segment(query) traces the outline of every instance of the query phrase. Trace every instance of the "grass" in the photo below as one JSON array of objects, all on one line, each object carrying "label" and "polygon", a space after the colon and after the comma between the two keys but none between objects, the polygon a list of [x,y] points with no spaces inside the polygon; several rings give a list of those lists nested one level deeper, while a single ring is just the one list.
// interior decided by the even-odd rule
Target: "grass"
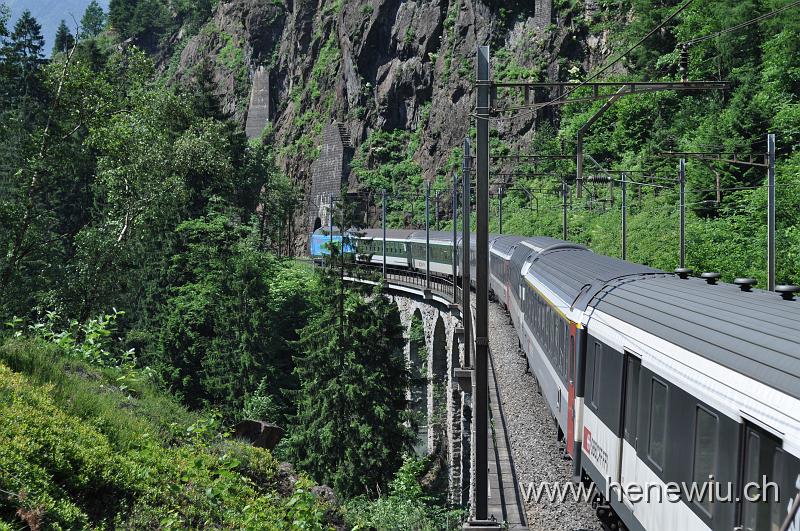
[{"label": "grass", "polygon": [[11,339],[0,346],[0,360],[14,371],[27,375],[31,382],[40,385],[51,385],[54,402],[65,411],[74,416],[91,421],[112,443],[117,449],[123,450],[140,447],[143,441],[154,439],[165,444],[173,444],[188,428],[199,420],[200,416],[187,411],[172,397],[160,391],[144,377],[128,375],[115,368],[97,368],[84,363],[63,358],[58,346],[46,342]]},{"label": "grass", "polygon": [[145,377],[137,378],[125,373],[126,384],[120,385],[120,369],[100,369],[67,359],[59,347],[40,340],[12,338],[0,345],[0,531],[19,528],[21,523],[35,529],[138,528],[180,529],[191,528],[325,529],[325,505],[310,492],[313,483],[302,477],[291,492],[278,493],[277,462],[268,452],[231,439],[221,432],[215,417],[186,411],[170,396],[159,391]]}]

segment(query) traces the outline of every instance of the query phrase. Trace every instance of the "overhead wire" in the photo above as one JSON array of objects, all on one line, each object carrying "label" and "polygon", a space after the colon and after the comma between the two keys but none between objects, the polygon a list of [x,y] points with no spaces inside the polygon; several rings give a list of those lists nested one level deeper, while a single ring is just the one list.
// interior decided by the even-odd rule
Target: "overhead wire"
[{"label": "overhead wire", "polygon": [[563,94],[539,105],[534,108],[528,113],[520,114],[508,117],[493,117],[495,120],[500,119],[509,119],[525,117],[527,115],[531,115],[538,110],[555,104],[566,103],[565,98],[598,77],[627,56],[629,54],[644,43],[647,39],[660,30],[668,23],[676,17],[695,1],[693,0],[687,0],[663,20],[624,52],[616,58],[575,86],[570,88]]}]

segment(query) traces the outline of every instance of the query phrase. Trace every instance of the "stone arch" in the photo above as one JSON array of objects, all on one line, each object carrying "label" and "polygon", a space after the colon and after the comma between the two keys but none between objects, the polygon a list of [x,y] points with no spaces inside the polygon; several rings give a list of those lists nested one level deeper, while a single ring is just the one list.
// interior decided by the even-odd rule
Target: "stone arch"
[{"label": "stone arch", "polygon": [[438,423],[443,421],[446,414],[447,368],[448,364],[447,347],[447,341],[444,322],[441,315],[437,315],[434,327],[433,327],[429,373],[430,383],[430,392],[429,417]]},{"label": "stone arch", "polygon": [[316,217],[314,221],[313,230],[312,232],[314,232],[321,228],[322,225],[320,217]]},{"label": "stone arch", "polygon": [[[418,420],[420,424],[415,448],[419,455],[426,455],[438,449],[446,453],[447,468],[439,470],[439,481],[447,477],[449,484],[449,499],[456,504],[469,503],[471,465],[470,460],[471,388],[463,388],[454,377],[454,370],[462,366],[463,338],[460,330],[463,326],[460,316],[455,314],[446,307],[418,297],[395,293],[390,296],[400,311],[401,323],[406,331],[405,358],[410,367],[414,366],[417,376],[423,371],[424,377],[412,383],[408,388],[409,408],[412,412],[412,385],[416,386],[415,397],[422,395],[422,412],[417,401]],[[432,383],[435,377],[442,375],[443,368],[446,385],[445,400],[446,418],[442,419],[429,416],[433,411]],[[433,421],[441,421],[445,424],[438,431]],[[435,434],[447,437],[444,441],[435,440]],[[414,348],[412,353],[412,335],[416,337]],[[414,326],[416,332],[412,334],[412,320],[417,322]]]},{"label": "stone arch", "polygon": [[428,351],[425,329],[425,324],[422,313],[419,308],[414,308],[408,327],[408,357],[410,373],[409,406],[415,417],[418,427],[415,448],[418,455],[426,455],[428,448],[428,426],[427,389],[428,373],[427,369]]}]

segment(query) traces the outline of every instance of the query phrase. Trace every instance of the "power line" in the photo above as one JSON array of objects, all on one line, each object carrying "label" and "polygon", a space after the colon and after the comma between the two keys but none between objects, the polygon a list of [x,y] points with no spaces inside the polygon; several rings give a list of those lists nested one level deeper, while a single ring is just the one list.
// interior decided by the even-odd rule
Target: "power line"
[{"label": "power line", "polygon": [[646,41],[650,37],[654,34],[688,7],[695,0],[688,0],[638,41],[630,47],[622,54],[605,66],[574,87],[571,88],[559,97],[549,101],[543,106],[551,105],[556,102],[562,100],[575,91],[599,76],[620,61]]}]

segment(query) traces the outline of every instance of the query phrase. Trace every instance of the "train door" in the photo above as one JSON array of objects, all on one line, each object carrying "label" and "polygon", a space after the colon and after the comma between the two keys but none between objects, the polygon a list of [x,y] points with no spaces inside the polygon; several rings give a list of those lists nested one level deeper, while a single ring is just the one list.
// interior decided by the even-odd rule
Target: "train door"
[{"label": "train door", "polygon": [[[637,454],[638,432],[639,384],[641,369],[641,359],[627,352],[624,357],[623,382],[624,388],[622,416],[623,439],[620,449],[621,455],[619,460],[620,466],[619,474],[620,484],[625,485],[637,483]],[[624,501],[631,511],[634,512],[635,506],[624,496]]]},{"label": "train door", "polygon": [[510,272],[510,258],[507,260],[503,259],[503,275],[502,282],[503,280],[504,302],[505,308],[508,309],[509,307],[509,298]]},{"label": "train door", "polygon": [[[775,490],[768,485],[772,482],[778,484],[779,475],[783,472],[781,442],[778,438],[753,424],[745,422],[744,430],[740,491],[740,504],[737,531],[754,531],[779,529],[786,514],[779,503],[774,502]],[[791,500],[791,494],[783,496]]]},{"label": "train door", "polygon": [[574,447],[576,421],[575,400],[576,394],[575,390],[577,377],[576,358],[577,330],[575,323],[569,323],[569,332],[567,360],[568,400],[567,407],[567,450],[574,460],[579,449]]}]

